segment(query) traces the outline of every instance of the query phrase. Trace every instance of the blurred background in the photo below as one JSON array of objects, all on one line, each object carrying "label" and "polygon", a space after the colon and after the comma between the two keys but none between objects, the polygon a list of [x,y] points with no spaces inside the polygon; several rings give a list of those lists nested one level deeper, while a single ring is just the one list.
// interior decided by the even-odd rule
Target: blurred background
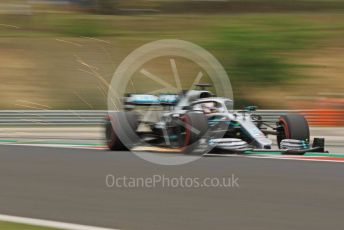
[{"label": "blurred background", "polygon": [[[0,109],[106,109],[106,99],[107,87],[117,66],[131,51],[148,42],[160,39],[180,39],[193,42],[203,47],[212,53],[226,69],[230,78],[234,91],[236,109],[245,105],[256,104],[262,109],[315,109],[332,112],[344,110],[344,0],[172,0],[0,0]],[[194,73],[186,73],[181,78],[187,80]]]}]

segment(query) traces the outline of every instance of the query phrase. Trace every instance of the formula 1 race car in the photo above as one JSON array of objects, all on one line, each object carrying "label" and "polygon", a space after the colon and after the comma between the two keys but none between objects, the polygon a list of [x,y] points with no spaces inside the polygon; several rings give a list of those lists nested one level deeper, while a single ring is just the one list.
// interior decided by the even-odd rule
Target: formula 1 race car
[{"label": "formula 1 race car", "polygon": [[[310,141],[310,133],[308,124],[305,118],[299,114],[284,114],[273,124],[266,122],[261,116],[257,114],[255,106],[249,106],[240,111],[233,111],[233,100],[225,98],[217,97],[205,89],[210,84],[196,84],[202,89],[185,91],[178,94],[162,94],[158,95],[136,94],[129,94],[123,99],[124,111],[110,111],[106,117],[105,128],[106,143],[110,150],[124,150],[133,148],[137,146],[152,146],[177,149],[186,154],[202,154],[210,151],[233,152],[238,153],[248,151],[273,151],[273,142],[267,135],[275,135],[277,140],[276,150],[286,154],[302,154],[306,152],[324,152],[324,138],[315,138],[311,146]],[[141,106],[141,110],[136,108]]]}]

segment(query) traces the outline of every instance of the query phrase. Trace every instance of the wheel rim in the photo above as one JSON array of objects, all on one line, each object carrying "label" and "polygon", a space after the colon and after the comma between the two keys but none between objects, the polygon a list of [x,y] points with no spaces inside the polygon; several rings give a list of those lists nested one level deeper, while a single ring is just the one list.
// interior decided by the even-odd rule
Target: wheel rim
[{"label": "wheel rim", "polygon": [[279,121],[279,123],[283,129],[284,130],[280,130],[277,135],[277,140],[279,148],[280,148],[280,144],[283,139],[290,139],[290,135],[288,126],[286,121],[282,118],[280,118]]}]

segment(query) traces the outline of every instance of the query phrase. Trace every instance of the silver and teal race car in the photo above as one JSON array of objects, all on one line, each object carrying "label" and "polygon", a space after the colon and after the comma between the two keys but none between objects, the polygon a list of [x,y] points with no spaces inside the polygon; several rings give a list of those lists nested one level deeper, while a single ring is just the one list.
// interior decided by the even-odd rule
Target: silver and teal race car
[{"label": "silver and teal race car", "polygon": [[[185,91],[178,94],[162,94],[158,95],[138,94],[129,94],[123,100],[123,111],[110,111],[106,117],[105,128],[106,144],[110,150],[123,150],[130,149],[140,146],[150,146],[164,148],[176,149],[186,154],[202,154],[210,152],[233,152],[238,153],[248,151],[280,151],[286,154],[301,154],[312,151],[324,152],[324,139],[316,137],[311,145],[310,140],[310,133],[308,124],[305,118],[299,114],[288,114],[280,116],[273,125],[265,121],[260,115],[256,114],[256,107],[250,106],[240,111],[233,110],[233,101],[227,98],[217,97],[209,91],[205,90],[206,84],[197,84],[202,89]],[[276,136],[277,143],[274,144],[270,136]]]}]

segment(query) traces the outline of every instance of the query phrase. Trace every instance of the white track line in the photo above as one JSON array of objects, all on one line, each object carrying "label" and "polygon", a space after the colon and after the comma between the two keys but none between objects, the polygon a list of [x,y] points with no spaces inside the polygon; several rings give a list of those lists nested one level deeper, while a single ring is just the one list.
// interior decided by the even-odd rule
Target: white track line
[{"label": "white track line", "polygon": [[84,225],[60,222],[45,220],[29,218],[21,217],[6,215],[1,215],[0,213],[0,221],[8,222],[27,225],[45,227],[58,229],[71,230],[120,230],[118,229],[114,229],[97,227]]}]

